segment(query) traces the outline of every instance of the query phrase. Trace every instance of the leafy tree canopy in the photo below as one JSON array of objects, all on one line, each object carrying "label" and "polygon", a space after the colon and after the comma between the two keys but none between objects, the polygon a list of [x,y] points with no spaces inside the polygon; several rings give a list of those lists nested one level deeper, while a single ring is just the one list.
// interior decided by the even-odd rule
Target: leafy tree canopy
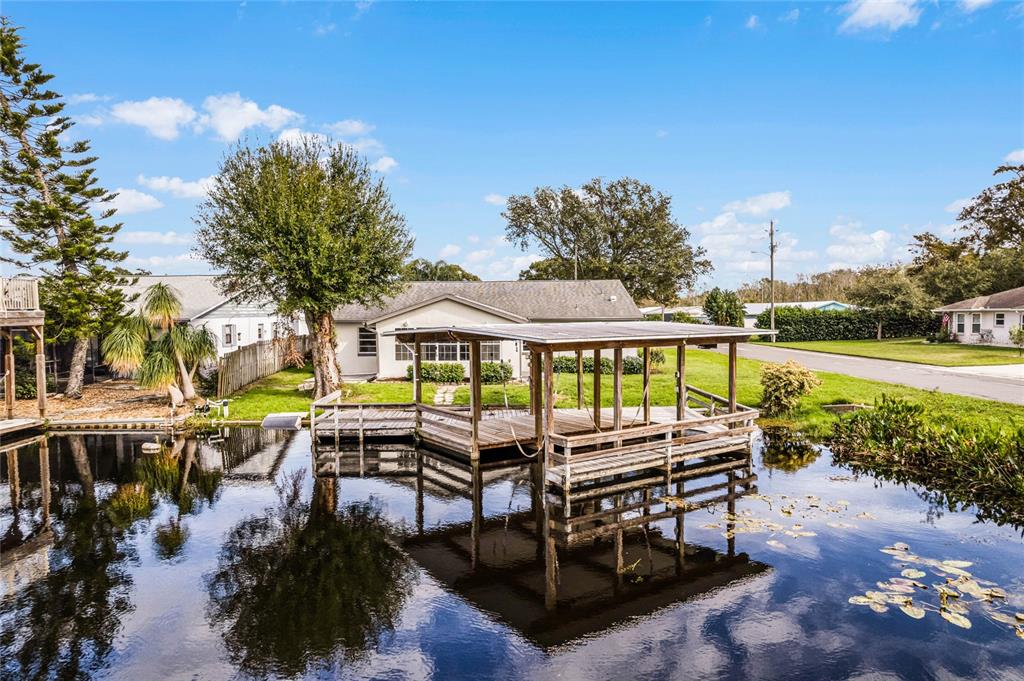
[{"label": "leafy tree canopy", "polygon": [[711,323],[717,325],[742,327],[744,318],[744,306],[735,292],[724,290],[716,286],[706,294],[703,304],[704,311]]},{"label": "leafy tree canopy", "polygon": [[467,271],[458,265],[441,260],[434,262],[421,258],[410,260],[406,265],[404,276],[407,281],[480,281],[479,277]]},{"label": "leafy tree canopy", "polygon": [[505,213],[507,240],[524,250],[538,248],[544,257],[519,275],[528,279],[620,279],[634,298],[664,303],[674,302],[680,290],[693,287],[697,277],[712,269],[703,249],[689,245],[690,232],[672,218],[670,197],[637,180],[628,177],[608,182],[596,177],[578,190],[565,186],[558,189],[538,186],[531,195],[510,196]]},{"label": "leafy tree canopy", "polygon": [[969,203],[959,214],[958,219],[965,224],[968,234],[965,239],[966,243],[982,250],[1004,247],[1017,249],[1024,248],[1024,165],[1002,165],[995,170],[994,175],[1009,175],[1007,179],[984,190]]},{"label": "leafy tree canopy", "polygon": [[861,270],[861,275],[848,292],[851,302],[871,312],[876,318],[878,339],[882,338],[882,326],[885,319],[895,316],[911,316],[919,314],[927,314],[934,302],[908,274],[905,267],[870,267]]}]

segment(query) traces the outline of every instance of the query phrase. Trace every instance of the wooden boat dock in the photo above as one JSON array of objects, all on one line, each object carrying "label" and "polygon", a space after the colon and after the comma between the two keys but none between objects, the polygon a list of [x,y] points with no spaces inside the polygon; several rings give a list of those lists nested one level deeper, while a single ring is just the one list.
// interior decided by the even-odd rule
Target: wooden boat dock
[{"label": "wooden boat dock", "polygon": [[[527,456],[543,452],[548,482],[568,489],[573,484],[621,472],[656,467],[666,471],[680,463],[700,457],[748,449],[758,411],[737,402],[737,343],[768,332],[741,328],[662,322],[610,322],[606,323],[501,324],[419,329],[397,329],[388,333],[413,349],[413,401],[407,403],[345,404],[339,391],[314,402],[309,411],[314,440],[335,440],[414,436],[427,445],[475,461],[484,451],[505,450]],[[517,340],[530,355],[530,407],[524,410],[484,408],[481,393],[481,341]],[[470,404],[466,407],[425,404],[422,400],[421,344],[451,339],[470,345]],[[691,344],[724,343],[728,345],[728,395],[720,396],[686,383],[686,347]],[[650,400],[651,350],[660,347],[676,348],[676,405],[669,407],[654,407]],[[643,359],[643,396],[640,406],[624,408],[622,393],[624,369],[623,350],[635,347]],[[577,407],[556,408],[554,354],[575,356]],[[595,411],[586,404],[601,404],[602,351],[612,353],[612,406]],[[594,355],[592,384],[587,387],[582,365],[585,351]]]}]

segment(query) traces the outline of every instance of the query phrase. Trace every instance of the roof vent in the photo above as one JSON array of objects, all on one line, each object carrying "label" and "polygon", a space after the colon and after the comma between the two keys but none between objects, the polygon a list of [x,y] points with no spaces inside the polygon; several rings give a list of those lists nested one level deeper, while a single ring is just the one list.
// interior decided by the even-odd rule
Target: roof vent
[{"label": "roof vent", "polygon": [[613,295],[610,295],[608,299],[610,302],[614,302],[617,301],[617,296]]}]

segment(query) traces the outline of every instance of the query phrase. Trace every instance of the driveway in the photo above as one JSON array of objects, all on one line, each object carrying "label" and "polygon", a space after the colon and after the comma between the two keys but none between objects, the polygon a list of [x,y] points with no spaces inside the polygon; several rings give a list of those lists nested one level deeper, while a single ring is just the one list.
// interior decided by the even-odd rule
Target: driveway
[{"label": "driveway", "polygon": [[[1016,368],[1024,365],[1012,365],[1005,367],[961,367],[951,368],[775,347],[767,345],[740,343],[738,349],[739,356],[763,361],[782,362],[792,359],[816,371],[826,371],[923,389],[970,396],[1024,405],[1024,375]],[[724,352],[727,346],[721,345],[718,350]]]}]

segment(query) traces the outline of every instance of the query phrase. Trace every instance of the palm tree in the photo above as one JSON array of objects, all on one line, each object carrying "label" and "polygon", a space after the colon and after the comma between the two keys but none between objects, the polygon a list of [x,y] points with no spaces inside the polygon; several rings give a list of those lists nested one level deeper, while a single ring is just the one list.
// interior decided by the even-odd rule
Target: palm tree
[{"label": "palm tree", "polygon": [[195,399],[194,375],[202,362],[216,357],[215,339],[210,331],[204,327],[195,327],[177,322],[181,314],[181,301],[174,289],[164,283],[156,283],[147,288],[143,296],[142,304],[137,314],[127,316],[104,338],[101,347],[104,358],[115,373],[122,375],[134,375],[141,386],[168,390],[173,403]]}]

